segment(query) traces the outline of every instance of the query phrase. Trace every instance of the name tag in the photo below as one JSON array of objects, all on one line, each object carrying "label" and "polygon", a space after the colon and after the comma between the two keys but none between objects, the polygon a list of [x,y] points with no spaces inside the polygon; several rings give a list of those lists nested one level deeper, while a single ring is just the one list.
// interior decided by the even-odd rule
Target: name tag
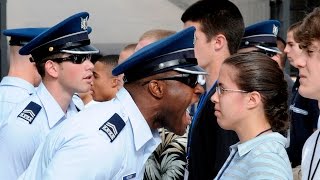
[{"label": "name tag", "polygon": [[123,180],[127,180],[134,179],[136,177],[136,173],[132,173],[132,174],[127,175],[123,177]]}]

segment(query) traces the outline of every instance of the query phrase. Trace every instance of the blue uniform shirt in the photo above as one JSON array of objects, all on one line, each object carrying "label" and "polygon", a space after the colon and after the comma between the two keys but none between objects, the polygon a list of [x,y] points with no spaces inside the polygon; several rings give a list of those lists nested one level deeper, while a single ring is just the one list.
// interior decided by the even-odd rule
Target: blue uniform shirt
[{"label": "blue uniform shirt", "polygon": [[32,94],[36,91],[35,90],[34,86],[30,83],[20,78],[7,76],[5,78],[4,76],[0,84],[0,129],[2,128],[7,121],[8,118],[10,113],[17,104],[21,102],[27,98]]},{"label": "blue uniform shirt", "polygon": [[[45,142],[40,146],[32,160],[30,165],[20,179],[32,179],[36,180],[41,179],[51,180],[58,179],[81,180],[96,179],[120,180],[139,179],[143,179],[144,167],[145,162],[161,141],[157,130],[151,130],[149,126],[130,95],[123,87],[117,94],[115,98],[109,101],[100,103],[87,108],[81,111],[49,134]],[[118,118],[115,122],[108,124],[116,113]],[[105,131],[101,130],[104,125],[108,125]],[[120,129],[116,123],[123,123]]]},{"label": "blue uniform shirt", "polygon": [[262,135],[242,143],[238,143],[231,146],[231,152],[228,158],[219,172],[215,179],[220,180],[235,180],[233,179],[242,180],[268,179],[287,180],[292,180],[293,178],[291,166],[289,159],[285,150],[286,139],[278,133],[275,132],[271,133]]},{"label": "blue uniform shirt", "polygon": [[[0,179],[17,179],[18,176],[21,175],[28,166],[35,152],[39,145],[45,138],[51,129],[55,127],[68,117],[69,117],[78,112],[77,111],[75,105],[71,102],[66,114],[63,111],[59,105],[51,95],[43,84],[41,83],[34,94],[28,98],[14,109],[10,115],[7,124],[0,130]],[[23,119],[20,115],[31,101],[41,106],[39,113],[35,117],[31,123],[25,119]],[[33,112],[32,114],[37,114]]]}]

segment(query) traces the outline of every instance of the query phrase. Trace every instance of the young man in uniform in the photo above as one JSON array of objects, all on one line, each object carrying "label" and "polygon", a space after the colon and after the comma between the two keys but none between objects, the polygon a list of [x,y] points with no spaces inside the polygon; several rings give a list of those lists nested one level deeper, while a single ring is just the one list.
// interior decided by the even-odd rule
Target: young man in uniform
[{"label": "young man in uniform", "polygon": [[36,69],[35,63],[29,62],[30,55],[19,55],[19,49],[26,44],[35,37],[48,28],[21,28],[19,29],[8,29],[2,32],[4,35],[10,37],[9,44],[10,53],[9,62],[9,71],[7,76],[3,77],[0,84],[0,129],[7,121],[8,117],[10,113],[16,105],[24,100],[35,92],[35,88],[40,84],[41,78],[39,74]]},{"label": "young man in uniform", "polygon": [[240,42],[244,32],[244,25],[243,18],[238,8],[231,1],[215,1],[203,0],[195,3],[188,8],[183,14],[181,18],[185,27],[196,26],[195,41],[195,55],[199,63],[199,66],[205,69],[208,74],[206,77],[206,88],[207,92],[203,95],[200,101],[195,115],[192,121],[188,136],[187,163],[185,178],[194,179],[213,179],[223,165],[229,154],[229,146],[236,143],[238,140],[237,136],[234,132],[223,130],[217,123],[214,113],[214,105],[209,99],[215,91],[214,83],[217,80],[220,67],[224,60],[232,54],[237,52]]},{"label": "young man in uniform", "polygon": [[55,128],[67,118],[78,112],[72,100],[72,96],[77,92],[85,92],[89,90],[91,85],[93,65],[90,60],[90,54],[99,52],[94,47],[90,46],[90,40],[88,36],[87,25],[89,14],[84,12],[73,15],[42,33],[20,49],[19,54],[24,55],[31,54],[32,58],[30,60],[35,63],[38,71],[42,78],[42,81],[34,94],[18,105],[8,118],[8,123],[0,130],[0,179],[16,179],[28,166],[35,152],[39,145],[50,131]]}]

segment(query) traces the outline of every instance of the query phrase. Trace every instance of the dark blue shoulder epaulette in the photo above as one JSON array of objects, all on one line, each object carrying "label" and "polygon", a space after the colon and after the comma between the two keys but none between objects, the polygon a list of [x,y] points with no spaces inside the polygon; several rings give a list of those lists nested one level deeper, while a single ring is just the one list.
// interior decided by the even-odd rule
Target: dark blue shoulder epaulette
[{"label": "dark blue shoulder epaulette", "polygon": [[29,122],[29,124],[31,124],[40,111],[42,107],[36,103],[31,101],[25,108],[17,117],[19,117]]},{"label": "dark blue shoulder epaulette", "polygon": [[113,116],[100,127],[99,130],[101,130],[110,138],[110,142],[113,142],[124,127],[125,126],[125,122],[124,121],[116,112]]}]

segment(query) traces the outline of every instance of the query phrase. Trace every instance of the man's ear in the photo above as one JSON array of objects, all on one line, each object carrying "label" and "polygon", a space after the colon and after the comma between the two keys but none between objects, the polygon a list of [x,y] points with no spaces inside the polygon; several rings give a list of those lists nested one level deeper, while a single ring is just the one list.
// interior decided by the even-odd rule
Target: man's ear
[{"label": "man's ear", "polygon": [[54,62],[50,60],[49,60],[45,62],[45,68],[47,73],[52,77],[57,78],[58,76],[58,63]]},{"label": "man's ear", "polygon": [[159,99],[163,98],[164,94],[165,86],[166,85],[163,81],[155,80],[151,80],[148,84],[148,88],[150,93],[156,98]]},{"label": "man's ear", "polygon": [[225,36],[222,34],[217,34],[217,35],[213,37],[212,42],[214,43],[214,47],[217,51],[218,50],[222,48],[226,45],[227,41]]},{"label": "man's ear", "polygon": [[118,87],[120,82],[119,81],[119,77],[114,77],[113,79],[112,77],[111,86],[113,88],[114,88]]},{"label": "man's ear", "polygon": [[247,106],[249,109],[252,109],[258,106],[261,102],[261,96],[259,92],[255,91],[248,93],[248,97]]}]

